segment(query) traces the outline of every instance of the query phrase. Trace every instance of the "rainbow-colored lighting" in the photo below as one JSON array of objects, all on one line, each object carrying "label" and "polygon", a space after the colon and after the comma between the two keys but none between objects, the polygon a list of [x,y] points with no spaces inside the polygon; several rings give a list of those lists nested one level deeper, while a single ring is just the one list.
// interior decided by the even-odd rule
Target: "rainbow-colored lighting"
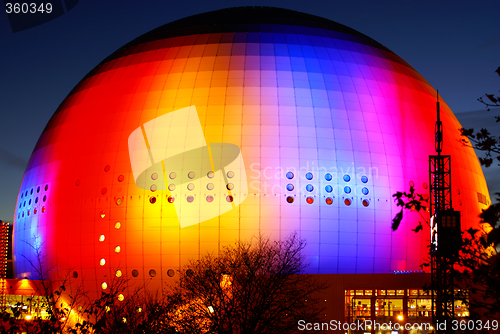
[{"label": "rainbow-colored lighting", "polygon": [[[55,266],[53,277],[71,272],[75,281],[84,280],[89,290],[103,291],[115,277],[129,277],[132,281],[155,289],[176,279],[180,266],[209,252],[217,253],[223,246],[262,235],[281,240],[296,232],[308,243],[304,255],[309,264],[307,273],[391,273],[395,271],[418,271],[428,253],[428,230],[417,234],[412,231],[421,216],[409,214],[395,233],[391,229],[391,221],[397,211],[392,195],[413,185],[419,193],[429,193],[428,154],[434,154],[434,134],[436,91],[413,68],[388,49],[364,35],[342,25],[310,15],[273,8],[236,8],[207,13],[173,22],[144,35],[124,46],[91,71],[71,92],[52,117],[36,145],[23,178],[15,214],[14,247],[16,277],[36,276],[25,257],[34,259],[33,245],[39,246],[48,263]],[[489,202],[487,187],[474,151],[460,142],[460,125],[447,105],[441,102],[444,131],[444,153],[452,155],[452,192],[454,207],[462,212],[462,229],[477,225],[477,215]]]}]

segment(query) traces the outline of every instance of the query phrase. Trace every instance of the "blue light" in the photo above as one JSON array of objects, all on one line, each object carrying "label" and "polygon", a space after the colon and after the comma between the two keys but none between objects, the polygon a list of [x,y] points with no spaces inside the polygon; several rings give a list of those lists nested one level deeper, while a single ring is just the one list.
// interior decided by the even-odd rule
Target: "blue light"
[{"label": "blue light", "polygon": [[306,179],[308,180],[312,180],[313,178],[313,174],[310,172],[309,171],[306,175]]},{"label": "blue light", "polygon": [[292,191],[294,188],[295,187],[291,184],[287,184],[286,188],[287,188],[288,191]]},{"label": "blue light", "polygon": [[294,175],[292,172],[288,172],[286,175],[287,178],[289,179],[293,179]]},{"label": "blue light", "polygon": [[361,178],[361,180],[363,183],[367,183],[368,181],[368,177],[363,175]]},{"label": "blue light", "polygon": [[331,181],[332,179],[332,175],[330,173],[326,173],[328,174],[325,174],[325,178],[327,181]]},{"label": "blue light", "polygon": [[350,176],[346,174],[346,175],[343,176],[343,180],[346,182],[348,182],[352,179],[351,178]]},{"label": "blue light", "polygon": [[362,187],[362,193],[365,195],[367,195],[369,192],[368,188],[364,187],[363,189]]},{"label": "blue light", "polygon": [[310,184],[309,183],[306,187],[306,189],[309,193],[310,192],[314,190],[314,187]]},{"label": "blue light", "polygon": [[334,190],[333,189],[331,185],[328,185],[325,187],[325,191],[329,193],[330,193]]},{"label": "blue light", "polygon": [[344,187],[344,191],[347,195],[348,194],[351,192],[351,188],[349,186],[345,186],[347,187]]}]

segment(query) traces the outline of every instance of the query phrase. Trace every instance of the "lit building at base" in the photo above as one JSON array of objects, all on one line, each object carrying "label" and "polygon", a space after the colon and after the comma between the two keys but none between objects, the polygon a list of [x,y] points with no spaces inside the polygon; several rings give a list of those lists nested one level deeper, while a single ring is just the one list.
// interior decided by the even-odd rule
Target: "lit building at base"
[{"label": "lit building at base", "polygon": [[[344,282],[339,287],[341,311],[348,297],[350,304],[374,298],[377,290],[395,291],[393,299],[386,291],[383,300],[394,299],[409,315],[408,300],[419,299],[420,280],[397,281],[410,274],[395,275],[393,280],[374,278],[419,270],[428,255],[429,231],[413,232],[421,216],[408,214],[397,231],[391,231],[391,221],[398,211],[391,195],[413,186],[418,193],[429,194],[428,156],[434,152],[434,135],[436,92],[417,71],[386,47],[355,30],[323,18],[284,9],[268,8],[232,8],[196,15],[164,25],[133,40],[101,62],[69,94],[56,111],[37,142],[22,181],[15,214],[14,237],[15,277],[37,277],[27,260],[34,258],[38,247],[54,267],[53,278],[71,273],[75,283],[85,282],[86,288],[98,294],[116,277],[129,277],[131,284],[157,290],[175,281],[182,265],[209,252],[215,253],[238,240],[247,241],[260,234],[281,240],[296,232],[308,243],[304,253],[308,274],[333,275],[331,280]],[[462,212],[462,230],[477,226],[477,214],[489,204],[487,186],[474,150],[461,143],[460,124],[446,104],[441,103],[445,145],[443,153],[453,156],[452,195],[456,209]],[[359,286],[364,295],[357,295],[355,283],[341,278],[371,275],[378,286]]]}]

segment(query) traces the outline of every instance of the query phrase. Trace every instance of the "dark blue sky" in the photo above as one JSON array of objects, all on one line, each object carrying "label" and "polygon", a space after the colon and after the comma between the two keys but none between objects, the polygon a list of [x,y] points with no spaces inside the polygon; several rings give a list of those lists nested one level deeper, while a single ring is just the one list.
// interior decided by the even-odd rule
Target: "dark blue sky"
[{"label": "dark blue sky", "polygon": [[[12,34],[5,10],[0,11],[0,122],[2,129],[0,144],[0,219],[12,221],[17,195],[26,164],[40,134],[57,107],[76,84],[103,59],[131,40],[161,25],[186,16],[227,7],[254,5],[282,7],[324,17],[351,27],[371,37],[395,52],[425,77],[440,93],[466,127],[492,124],[494,117],[485,113],[476,99],[487,92],[497,92],[500,87],[500,79],[494,72],[500,64],[500,1],[440,0],[422,0],[280,1],[215,1],[105,0],[80,0],[76,7],[63,16],[42,25]],[[490,191],[496,181],[491,176]],[[487,179],[493,174],[499,171],[488,171]]]}]

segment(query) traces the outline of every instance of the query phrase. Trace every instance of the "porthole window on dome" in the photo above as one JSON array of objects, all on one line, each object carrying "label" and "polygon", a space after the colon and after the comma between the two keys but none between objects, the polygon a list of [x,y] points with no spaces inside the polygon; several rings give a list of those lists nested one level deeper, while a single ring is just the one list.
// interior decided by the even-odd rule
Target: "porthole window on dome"
[{"label": "porthole window on dome", "polygon": [[294,189],[294,188],[293,184],[287,184],[286,189],[289,191],[293,191]]},{"label": "porthole window on dome", "polygon": [[152,204],[156,203],[157,200],[156,197],[150,197],[149,202]]},{"label": "porthole window on dome", "polygon": [[347,194],[351,193],[351,188],[349,186],[345,186],[344,188],[344,192]]},{"label": "porthole window on dome", "polygon": [[227,174],[228,179],[229,178],[233,178],[235,175],[233,171],[229,171]]},{"label": "porthole window on dome", "polygon": [[186,199],[188,203],[192,203],[194,201],[194,197],[190,195],[189,197],[188,195]]},{"label": "porthole window on dome", "polygon": [[40,186],[38,186],[37,189],[37,193],[41,192],[40,191]]},{"label": "porthole window on dome", "polygon": [[110,165],[106,165],[104,169],[105,172],[108,172],[110,169]]},{"label": "porthole window on dome", "polygon": [[332,175],[330,173],[326,173],[325,176],[325,180],[327,181],[331,181],[332,179]]},{"label": "porthole window on dome", "polygon": [[364,187],[362,188],[362,192],[364,195],[368,195],[369,191],[368,188]]},{"label": "porthole window on dome", "polygon": [[120,182],[124,181],[124,175],[119,175],[118,178],[118,182]]},{"label": "porthole window on dome", "polygon": [[168,187],[169,191],[174,191],[176,189],[176,185],[174,184],[169,184]]},{"label": "porthole window on dome", "polygon": [[227,190],[233,190],[234,188],[234,184],[230,183],[229,182],[226,186]]},{"label": "porthole window on dome", "polygon": [[167,272],[167,274],[169,277],[173,277],[175,275],[175,271],[173,269],[169,269]]},{"label": "porthole window on dome", "polygon": [[213,202],[214,199],[213,196],[209,195],[206,197],[206,201],[209,203]]},{"label": "porthole window on dome", "polygon": [[156,184],[152,184],[150,187],[150,189],[153,193],[154,192],[157,190],[157,185]]},{"label": "porthole window on dome", "polygon": [[361,181],[364,183],[367,183],[368,181],[368,177],[364,175],[361,177]]},{"label": "porthole window on dome", "polygon": [[226,201],[229,202],[233,202],[234,199],[233,196],[229,195],[227,196],[226,197]]},{"label": "porthole window on dome", "polygon": [[308,204],[312,204],[314,201],[313,197],[308,197],[307,196],[306,201]]},{"label": "porthole window on dome", "polygon": [[158,176],[159,175],[155,172],[156,173],[152,173],[151,178],[153,180],[157,180]]},{"label": "porthole window on dome", "polygon": [[294,173],[292,172],[288,172],[287,171],[286,176],[288,179],[293,179],[294,175]]},{"label": "porthole window on dome", "polygon": [[149,272],[149,276],[151,277],[155,277],[156,275],[156,271],[153,269],[152,268]]},{"label": "porthole window on dome", "polygon": [[311,184],[307,184],[309,185],[306,185],[306,189],[308,192],[312,192],[314,189],[314,188]]},{"label": "porthole window on dome", "polygon": [[188,178],[190,179],[194,179],[196,174],[195,173],[194,171],[190,171],[188,174]]},{"label": "porthole window on dome", "polygon": [[139,274],[138,270],[134,269],[133,271],[132,269],[132,276],[134,277],[138,277],[139,275]]},{"label": "porthole window on dome", "polygon": [[327,203],[325,204],[331,205],[333,203],[333,199],[331,197],[327,197],[325,201]]},{"label": "porthole window on dome", "polygon": [[176,173],[175,172],[171,172],[169,175],[170,180],[171,179],[175,179],[176,177]]},{"label": "porthole window on dome", "polygon": [[313,174],[311,172],[307,172],[305,176],[307,180],[312,180],[313,178]]},{"label": "porthole window on dome", "polygon": [[209,171],[207,174],[207,177],[211,179],[215,176],[215,173],[213,171]]},{"label": "porthole window on dome", "polygon": [[290,196],[289,195],[286,199],[287,202],[289,203],[293,203],[294,201],[294,197]]},{"label": "porthole window on dome", "polygon": [[351,179],[350,175],[346,174],[343,176],[343,180],[346,182],[349,182]]},{"label": "porthole window on dome", "polygon": [[350,206],[352,203],[351,199],[347,198],[344,200],[344,202],[346,206]]},{"label": "porthole window on dome", "polygon": [[170,203],[174,203],[175,199],[173,196],[168,196],[167,201]]},{"label": "porthole window on dome", "polygon": [[187,189],[190,191],[194,190],[195,186],[193,183],[189,183],[187,186]]},{"label": "porthole window on dome", "polygon": [[369,202],[367,199],[364,199],[362,202],[362,203],[364,207],[368,207],[370,203]]},{"label": "porthole window on dome", "polygon": [[214,184],[212,183],[208,183],[207,186],[208,191],[209,190],[213,190],[214,188]]}]

